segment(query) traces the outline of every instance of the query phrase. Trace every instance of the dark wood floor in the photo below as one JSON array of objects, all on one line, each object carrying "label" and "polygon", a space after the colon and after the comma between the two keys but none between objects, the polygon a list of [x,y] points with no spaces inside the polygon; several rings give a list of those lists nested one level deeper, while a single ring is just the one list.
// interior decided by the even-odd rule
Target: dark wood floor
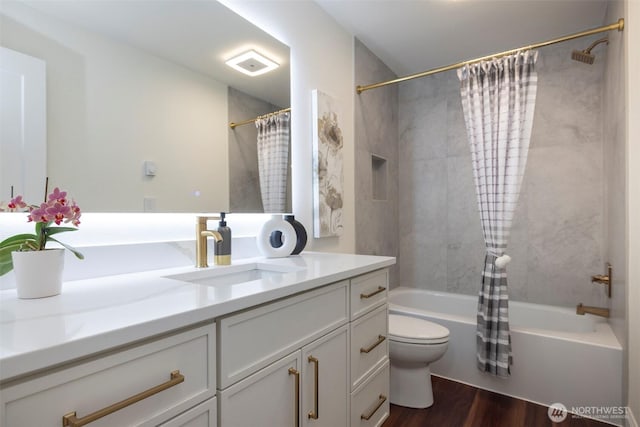
[{"label": "dark wood floor", "polygon": [[413,409],[392,405],[389,417],[382,427],[545,427],[550,426],[575,427],[609,427],[611,425],[588,419],[575,417],[571,414],[561,423],[552,423],[547,414],[547,407],[507,396],[491,392],[460,383],[433,376],[432,379],[435,403],[432,407],[425,409]]}]

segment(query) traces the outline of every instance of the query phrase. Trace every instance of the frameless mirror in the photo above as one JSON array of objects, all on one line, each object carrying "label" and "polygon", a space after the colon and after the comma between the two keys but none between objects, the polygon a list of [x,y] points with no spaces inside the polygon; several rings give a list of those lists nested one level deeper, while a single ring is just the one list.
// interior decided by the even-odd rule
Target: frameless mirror
[{"label": "frameless mirror", "polygon": [[[289,48],[214,0],[156,0],[134,1],[95,0],[3,0],[0,4],[0,46],[42,60],[46,70],[46,169],[52,184],[68,190],[85,212],[261,212],[256,145],[256,129],[251,123],[231,130],[228,123],[245,121],[290,106]],[[258,51],[280,66],[273,71],[252,78],[225,65],[225,60],[251,49]],[[29,159],[8,149],[1,151],[9,164],[29,166]],[[0,185],[0,200],[8,200],[11,185],[20,193],[20,182],[16,185],[3,175]]]}]

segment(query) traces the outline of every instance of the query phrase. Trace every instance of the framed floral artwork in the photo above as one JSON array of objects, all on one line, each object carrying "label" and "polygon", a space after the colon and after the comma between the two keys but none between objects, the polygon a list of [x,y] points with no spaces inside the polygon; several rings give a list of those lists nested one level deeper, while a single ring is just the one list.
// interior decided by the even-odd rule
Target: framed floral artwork
[{"label": "framed floral artwork", "polygon": [[313,183],[314,205],[314,237],[318,238],[323,237],[338,236],[342,234],[343,226],[342,222],[344,190],[343,165],[343,138],[341,129],[340,114],[336,101],[331,97],[318,90],[313,90],[312,95],[313,129]]}]

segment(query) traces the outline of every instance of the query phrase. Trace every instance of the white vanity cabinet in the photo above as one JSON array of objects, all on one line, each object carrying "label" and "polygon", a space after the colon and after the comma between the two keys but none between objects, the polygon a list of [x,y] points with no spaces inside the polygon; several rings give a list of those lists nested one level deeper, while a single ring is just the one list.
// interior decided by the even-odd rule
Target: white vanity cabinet
[{"label": "white vanity cabinet", "polygon": [[[156,279],[153,273],[92,280],[92,283],[72,283],[60,300],[43,300],[44,308],[54,313],[63,302],[90,297],[107,300],[134,285],[149,298],[127,298],[82,313],[81,321],[106,322],[92,335],[69,335],[47,342],[45,321],[24,311],[22,301],[11,300],[5,311],[24,318],[4,327],[0,348],[2,367],[0,381],[0,427],[116,427],[141,426],[183,427],[331,427],[380,426],[389,414],[388,391],[389,386],[387,298],[388,269],[392,259],[342,254],[308,254],[302,259],[311,267],[296,274],[252,284],[211,289],[186,283],[167,286],[166,279]],[[71,308],[51,318],[80,325],[78,313]],[[137,316],[111,327],[108,316],[125,316],[135,307]],[[29,327],[30,336],[23,340],[16,332]],[[86,285],[95,285],[95,294],[82,291]],[[179,302],[179,310],[168,303]]]},{"label": "white vanity cabinet", "polygon": [[218,319],[218,336],[219,426],[225,427],[268,426],[294,427],[303,426],[337,427],[381,425],[389,413],[388,393],[389,383],[388,371],[387,312],[388,270],[383,269]]},{"label": "white vanity cabinet", "polygon": [[1,406],[0,423],[3,427],[51,427],[88,425],[92,427],[109,426],[201,426],[216,427],[215,326],[212,322],[175,333],[52,370],[48,370],[46,374],[30,376],[3,386],[0,395]]},{"label": "white vanity cabinet", "polygon": [[219,319],[219,373],[220,425],[227,427],[266,426],[292,426],[308,425],[334,427],[348,425],[348,366],[349,330],[348,281],[343,281]]}]

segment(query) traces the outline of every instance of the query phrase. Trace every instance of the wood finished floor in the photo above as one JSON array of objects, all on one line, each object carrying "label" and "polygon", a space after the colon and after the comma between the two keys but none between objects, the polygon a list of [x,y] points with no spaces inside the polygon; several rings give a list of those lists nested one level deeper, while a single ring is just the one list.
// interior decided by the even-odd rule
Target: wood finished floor
[{"label": "wood finished floor", "polygon": [[491,392],[460,383],[432,376],[435,405],[426,409],[412,409],[391,405],[390,416],[381,427],[535,427],[610,427],[609,424],[583,418],[574,418],[571,414],[561,423],[552,423],[547,414],[547,407],[507,396]]}]

